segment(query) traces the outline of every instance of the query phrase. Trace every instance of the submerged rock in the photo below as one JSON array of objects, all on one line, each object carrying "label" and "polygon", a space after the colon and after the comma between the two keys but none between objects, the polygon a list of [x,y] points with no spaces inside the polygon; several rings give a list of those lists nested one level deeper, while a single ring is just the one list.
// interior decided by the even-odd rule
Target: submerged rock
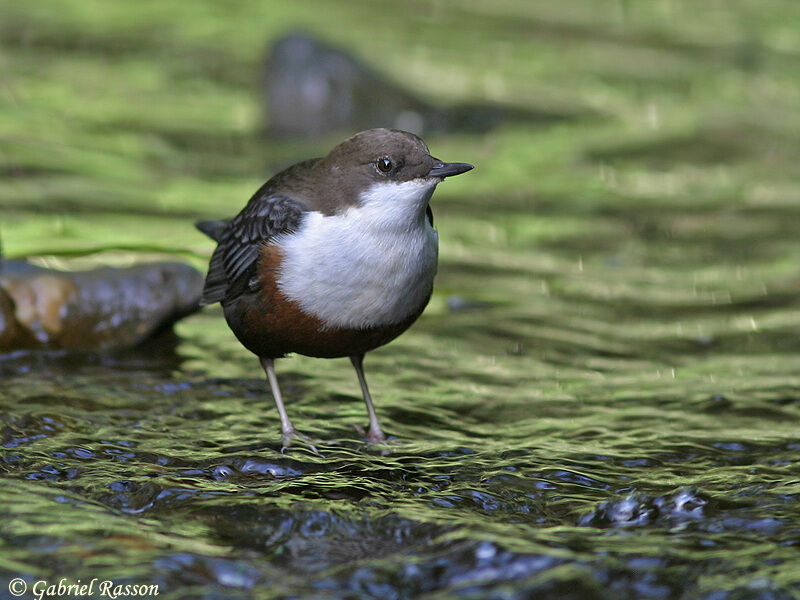
[{"label": "submerged rock", "polygon": [[204,276],[191,266],[179,263],[148,263],[125,268],[104,267],[86,271],[64,272],[38,267],[22,261],[2,261],[0,265],[0,352],[27,349],[108,349],[132,346],[181,318],[197,310]]},{"label": "submerged rock", "polygon": [[602,502],[597,509],[582,517],[578,523],[583,526],[604,527],[626,527],[650,525],[656,522],[662,522],[673,528],[689,522],[704,520],[711,503],[710,499],[698,491],[691,489],[683,489],[667,495],[651,497],[643,494],[636,494],[617,500]]},{"label": "submerged rock", "polygon": [[263,82],[267,106],[268,131],[271,135],[287,138],[315,137],[330,132],[351,132],[378,127],[403,129],[419,135],[440,131],[485,131],[506,120],[544,121],[559,120],[573,116],[570,112],[525,110],[490,104],[465,104],[449,107],[436,106],[388,81],[378,73],[343,50],[319,41],[307,33],[295,32],[279,39],[273,44],[264,69]]}]

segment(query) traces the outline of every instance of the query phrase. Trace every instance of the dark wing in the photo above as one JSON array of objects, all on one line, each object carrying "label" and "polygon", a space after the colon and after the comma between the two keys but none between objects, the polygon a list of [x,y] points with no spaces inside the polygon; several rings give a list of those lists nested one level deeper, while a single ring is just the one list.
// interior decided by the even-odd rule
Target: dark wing
[{"label": "dark wing", "polygon": [[204,222],[197,227],[218,240],[218,245],[211,257],[209,269],[200,303],[206,305],[220,301],[227,302],[233,300],[250,289],[251,283],[255,280],[258,256],[262,245],[278,234],[294,230],[298,225],[305,209],[301,204],[285,195],[269,193],[266,184],[254,196],[242,211],[234,218],[226,222]]}]

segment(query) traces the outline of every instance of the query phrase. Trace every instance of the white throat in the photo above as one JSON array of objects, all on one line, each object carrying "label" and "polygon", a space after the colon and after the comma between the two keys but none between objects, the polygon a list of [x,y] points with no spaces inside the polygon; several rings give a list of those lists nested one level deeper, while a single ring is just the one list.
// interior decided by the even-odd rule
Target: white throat
[{"label": "white throat", "polygon": [[426,218],[425,208],[437,184],[428,180],[414,180],[406,182],[389,182],[374,185],[361,195],[359,206],[350,208],[340,215],[325,216],[318,212],[305,213],[297,232],[280,236],[275,240],[284,252],[278,279],[278,288],[288,299],[296,301],[304,311],[321,319],[327,327],[360,328],[399,323],[420,309],[432,290],[438,255],[438,236]]}]

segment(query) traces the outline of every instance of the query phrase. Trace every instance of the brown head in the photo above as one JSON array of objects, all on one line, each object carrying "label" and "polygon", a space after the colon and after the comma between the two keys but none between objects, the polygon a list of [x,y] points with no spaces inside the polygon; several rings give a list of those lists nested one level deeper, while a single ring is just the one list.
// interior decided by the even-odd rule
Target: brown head
[{"label": "brown head", "polygon": [[423,140],[413,134],[398,130],[380,128],[363,131],[349,138],[331,150],[328,155],[314,164],[310,174],[317,192],[317,201],[324,205],[324,201],[321,196],[336,200],[339,206],[331,212],[338,212],[350,206],[362,204],[365,191],[383,187],[393,188],[392,184],[399,184],[413,181],[432,190],[445,177],[459,174],[472,169],[472,165],[464,163],[445,163],[432,156]]}]

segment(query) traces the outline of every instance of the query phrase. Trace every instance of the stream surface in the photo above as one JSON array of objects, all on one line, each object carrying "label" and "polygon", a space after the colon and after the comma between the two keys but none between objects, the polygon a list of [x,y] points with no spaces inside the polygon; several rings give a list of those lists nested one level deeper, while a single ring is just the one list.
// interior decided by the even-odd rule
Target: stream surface
[{"label": "stream surface", "polygon": [[[389,445],[369,447],[358,432],[367,418],[350,362],[291,357],[276,363],[288,412],[298,429],[314,438],[319,455],[302,442],[281,454],[278,416],[258,362],[230,334],[219,307],[208,307],[144,346],[115,354],[17,353],[0,357],[0,598],[12,597],[8,582],[21,577],[29,600],[36,582],[110,580],[116,585],[158,585],[158,598],[324,599],[487,598],[777,600],[800,598],[800,124],[796,3],[742,4],[699,17],[693,2],[592,2],[503,4],[504,14],[474,5],[428,14],[428,3],[413,3],[397,28],[381,17],[394,3],[341,2],[334,21],[324,15],[325,3],[225,3],[149,4],[59,0],[58,11],[8,3],[0,45],[9,73],[0,87],[0,223],[5,253],[54,267],[79,268],[168,256],[204,269],[213,245],[192,227],[193,221],[234,215],[264,179],[284,165],[325,151],[338,141],[270,143],[258,133],[260,113],[253,83],[265,42],[300,22],[318,29],[423,94],[497,95],[519,107],[578,108],[562,121],[502,127],[485,134],[440,135],[426,139],[436,157],[475,163],[475,171],[442,184],[432,202],[441,244],[440,268],[431,305],[411,331],[365,358],[366,374]],[[387,50],[397,45],[415,50],[405,64]]]}]

